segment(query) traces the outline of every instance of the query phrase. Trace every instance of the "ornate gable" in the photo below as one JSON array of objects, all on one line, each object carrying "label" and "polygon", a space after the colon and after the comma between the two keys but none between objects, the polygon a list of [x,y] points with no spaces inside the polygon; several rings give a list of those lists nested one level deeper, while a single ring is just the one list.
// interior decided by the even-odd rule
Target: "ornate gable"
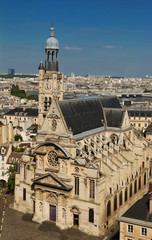
[{"label": "ornate gable", "polygon": [[46,177],[40,180],[41,185],[42,184],[45,184],[52,185],[60,187],[63,185],[59,184],[59,182],[55,181],[51,176],[47,176],[49,177]]},{"label": "ornate gable", "polygon": [[56,175],[53,173],[50,173],[46,174],[40,177],[34,178],[33,181],[35,185],[39,185],[46,186],[52,188],[56,188],[61,189],[66,191],[70,191],[72,188],[72,186],[68,185]]},{"label": "ornate gable", "polygon": [[50,107],[48,111],[42,126],[40,132],[46,132],[46,134],[67,134],[68,130],[67,126],[65,122],[59,106],[57,103],[58,102],[54,99],[53,99]]}]

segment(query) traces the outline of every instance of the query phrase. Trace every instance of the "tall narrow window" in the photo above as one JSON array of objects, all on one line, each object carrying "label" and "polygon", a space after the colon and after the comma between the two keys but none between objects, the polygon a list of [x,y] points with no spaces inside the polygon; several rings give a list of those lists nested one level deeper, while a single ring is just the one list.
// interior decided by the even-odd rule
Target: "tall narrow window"
[{"label": "tall narrow window", "polygon": [[35,200],[33,200],[33,213],[35,213]]},{"label": "tall narrow window", "polygon": [[114,211],[118,210],[117,209],[117,196],[115,196],[114,201]]},{"label": "tall narrow window", "polygon": [[26,188],[23,188],[23,200],[26,201]]},{"label": "tall narrow window", "polygon": [[132,197],[132,182],[130,185],[130,197]]},{"label": "tall narrow window", "polygon": [[107,204],[107,216],[108,218],[111,214],[111,201],[109,200]]},{"label": "tall narrow window", "polygon": [[90,198],[93,198],[94,200],[95,194],[95,181],[94,180],[90,180]]},{"label": "tall narrow window", "polygon": [[137,180],[135,180],[134,185],[134,195],[137,191]]},{"label": "tall narrow window", "polygon": [[126,188],[125,191],[125,203],[127,201],[128,197],[128,188]]},{"label": "tall narrow window", "polygon": [[119,197],[119,206],[123,205],[122,204],[122,192],[120,192]]},{"label": "tall narrow window", "polygon": [[144,185],[146,185],[146,172],[144,175]]},{"label": "tall narrow window", "polygon": [[79,177],[75,177],[75,195],[79,195]]},{"label": "tall narrow window", "polygon": [[24,179],[26,179],[26,164],[24,164]]},{"label": "tall narrow window", "polygon": [[94,222],[94,209],[91,209],[90,207],[89,212],[89,222],[95,223]]},{"label": "tall narrow window", "polygon": [[139,183],[138,188],[140,191],[141,187],[141,175],[139,178]]}]

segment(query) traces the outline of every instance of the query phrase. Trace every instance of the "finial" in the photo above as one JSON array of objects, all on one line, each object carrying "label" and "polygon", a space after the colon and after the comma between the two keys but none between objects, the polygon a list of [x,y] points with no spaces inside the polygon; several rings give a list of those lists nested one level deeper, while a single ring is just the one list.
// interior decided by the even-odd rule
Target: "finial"
[{"label": "finial", "polygon": [[50,37],[54,37],[54,31],[53,24],[50,29]]}]

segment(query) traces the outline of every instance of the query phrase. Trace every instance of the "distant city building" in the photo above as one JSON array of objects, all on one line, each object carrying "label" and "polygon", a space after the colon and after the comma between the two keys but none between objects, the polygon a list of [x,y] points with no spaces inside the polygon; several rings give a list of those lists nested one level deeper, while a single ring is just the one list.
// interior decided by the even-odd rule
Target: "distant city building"
[{"label": "distant city building", "polygon": [[15,73],[15,69],[8,69],[8,74],[10,75],[14,75]]},{"label": "distant city building", "polygon": [[129,117],[130,121],[130,122],[133,126],[139,130],[144,131],[152,121],[152,111],[150,110],[133,109],[128,110],[128,112]]},{"label": "distant city building", "polygon": [[75,78],[75,74],[73,73],[71,73],[71,78]]}]

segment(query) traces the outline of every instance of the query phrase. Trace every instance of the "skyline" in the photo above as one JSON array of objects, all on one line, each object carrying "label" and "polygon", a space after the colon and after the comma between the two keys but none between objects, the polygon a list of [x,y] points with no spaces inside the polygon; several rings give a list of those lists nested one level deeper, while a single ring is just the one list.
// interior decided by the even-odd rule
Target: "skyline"
[{"label": "skyline", "polygon": [[17,0],[14,3],[9,0],[1,3],[0,16],[1,37],[0,40],[0,72],[7,72],[9,68],[15,68],[15,72],[30,73],[38,73],[38,66],[41,60],[45,62],[45,42],[50,35],[50,29],[52,22],[55,30],[55,37],[58,39],[60,48],[59,55],[59,70],[65,74],[69,74],[73,72],[77,75],[95,74],[96,75],[113,75],[131,77],[145,77],[145,75],[152,75],[152,18],[151,14],[152,6],[152,2],[147,0],[146,3],[142,0],[137,1],[125,0],[108,1],[104,0],[85,1],[81,2],[80,0],[72,1],[67,0],[63,1],[46,1],[43,3],[39,0],[31,2],[28,0],[26,2]]}]

